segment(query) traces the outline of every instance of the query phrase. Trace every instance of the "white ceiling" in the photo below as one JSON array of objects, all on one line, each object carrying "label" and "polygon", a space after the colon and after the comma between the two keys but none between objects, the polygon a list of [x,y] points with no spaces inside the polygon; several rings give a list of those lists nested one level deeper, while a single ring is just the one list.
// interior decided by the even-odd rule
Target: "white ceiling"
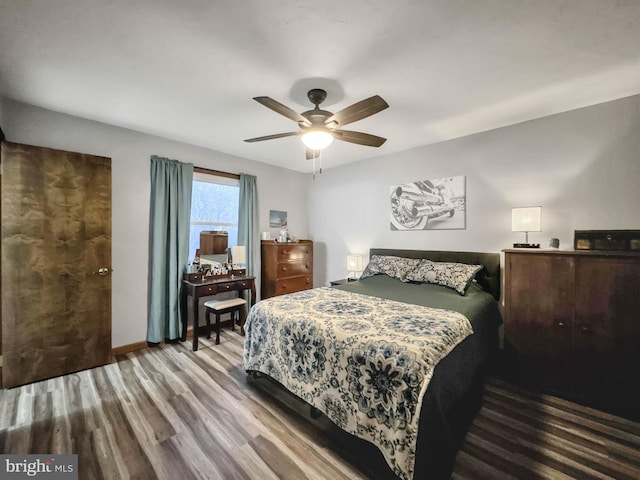
[{"label": "white ceiling", "polygon": [[323,154],[324,168],[433,143],[640,93],[640,0],[628,0],[243,0],[0,0],[0,95],[49,109],[157,135],[300,171],[312,169],[299,138],[292,137],[249,144],[242,139],[296,130],[298,125],[252,100],[253,96],[269,96],[300,112],[310,109],[305,92],[314,87],[329,91],[323,108],[334,112],[377,93],[391,105],[389,109],[347,127],[388,138],[380,149],[335,141]]}]

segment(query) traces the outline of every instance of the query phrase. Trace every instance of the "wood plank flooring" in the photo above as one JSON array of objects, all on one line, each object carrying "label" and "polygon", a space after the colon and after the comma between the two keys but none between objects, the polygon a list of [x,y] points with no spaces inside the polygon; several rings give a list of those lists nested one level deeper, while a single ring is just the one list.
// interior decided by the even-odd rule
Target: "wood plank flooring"
[{"label": "wood plank flooring", "polygon": [[[0,452],[5,453],[78,453],[80,479],[378,479],[394,478],[376,448],[343,432],[325,418],[310,419],[308,406],[266,379],[250,379],[241,368],[242,336],[224,329],[220,346],[204,339],[198,352],[192,352],[190,342],[166,345],[122,355],[110,365],[0,392]],[[488,381],[484,405],[473,424],[458,457],[451,477],[456,480],[508,479],[640,479],[640,424],[547,396],[532,395],[495,380]]]}]

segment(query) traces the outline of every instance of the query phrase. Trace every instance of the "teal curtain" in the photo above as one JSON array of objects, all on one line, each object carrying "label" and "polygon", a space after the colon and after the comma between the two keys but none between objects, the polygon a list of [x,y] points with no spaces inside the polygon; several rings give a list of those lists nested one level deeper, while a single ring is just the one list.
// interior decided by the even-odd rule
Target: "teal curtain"
[{"label": "teal curtain", "polygon": [[147,339],[148,343],[159,343],[164,340],[172,340],[181,338],[182,330],[179,305],[182,276],[187,260],[189,248],[190,215],[193,174],[193,165],[155,156],[151,157],[150,251],[149,270],[149,305]]},{"label": "teal curtain", "polygon": [[240,174],[239,202],[238,223],[238,245],[243,245],[246,247],[247,265],[247,275],[253,275],[256,271],[255,265],[259,265],[259,261],[258,206],[257,181],[256,176],[244,174]]}]

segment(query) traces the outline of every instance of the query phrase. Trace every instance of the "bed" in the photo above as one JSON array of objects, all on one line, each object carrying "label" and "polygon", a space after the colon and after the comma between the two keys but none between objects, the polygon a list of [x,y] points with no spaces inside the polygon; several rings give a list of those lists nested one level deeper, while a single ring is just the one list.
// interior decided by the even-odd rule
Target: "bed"
[{"label": "bed", "polygon": [[265,374],[324,414],[343,430],[376,446],[395,475],[403,479],[448,478],[467,430],[481,405],[485,370],[497,347],[501,319],[498,307],[500,278],[500,254],[482,253],[380,249],[370,249],[370,262],[360,280],[331,288],[323,287],[264,300],[252,308],[247,319],[243,366],[247,372]]}]

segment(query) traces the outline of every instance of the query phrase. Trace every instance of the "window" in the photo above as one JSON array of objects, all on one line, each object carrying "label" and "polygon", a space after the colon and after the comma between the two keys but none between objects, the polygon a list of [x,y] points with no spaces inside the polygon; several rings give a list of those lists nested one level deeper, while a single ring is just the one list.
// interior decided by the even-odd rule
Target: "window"
[{"label": "window", "polygon": [[194,169],[191,211],[189,261],[193,261],[200,242],[200,232],[208,230],[223,230],[228,232],[228,247],[237,246],[238,230],[239,186],[239,179],[232,175],[226,176],[218,175],[214,173],[204,173],[203,169]]}]

